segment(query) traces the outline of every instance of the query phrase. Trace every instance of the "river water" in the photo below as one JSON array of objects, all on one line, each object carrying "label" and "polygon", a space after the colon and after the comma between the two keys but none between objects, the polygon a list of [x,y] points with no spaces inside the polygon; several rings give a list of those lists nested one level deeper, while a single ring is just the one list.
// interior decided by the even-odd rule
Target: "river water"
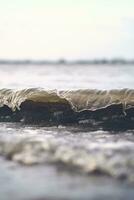
[{"label": "river water", "polygon": [[[12,199],[16,200],[57,199],[125,199],[133,199],[134,193],[134,132],[133,128],[113,130],[109,130],[99,127],[94,130],[87,124],[80,125],[74,124],[54,124],[50,125],[37,123],[22,123],[22,120],[13,122],[6,120],[0,121],[0,171],[1,169],[0,178],[0,199],[4,200]],[[30,66],[22,65],[16,66],[0,65],[0,89],[11,89],[18,90],[32,88],[43,88],[43,90],[68,90],[66,91],[75,90],[86,89],[109,90],[127,88],[133,92],[134,87],[134,66],[100,66],[102,65],[94,66],[72,66],[68,65],[50,66]]]}]

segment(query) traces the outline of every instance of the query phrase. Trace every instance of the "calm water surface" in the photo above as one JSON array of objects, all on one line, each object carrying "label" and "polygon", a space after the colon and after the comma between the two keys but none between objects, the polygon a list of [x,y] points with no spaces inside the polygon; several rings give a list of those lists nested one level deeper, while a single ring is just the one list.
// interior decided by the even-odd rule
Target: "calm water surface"
[{"label": "calm water surface", "polygon": [[91,66],[80,66],[82,65],[74,66],[67,65],[51,66],[25,66],[21,65],[17,66],[10,65],[12,66],[0,65],[0,88],[17,88],[38,87],[42,87],[46,89],[78,89],[82,88],[93,89],[91,88],[100,89],[109,89],[134,88],[134,81],[133,77],[134,73],[134,66],[130,65],[124,66],[100,66],[102,65],[95,66],[89,65]]}]

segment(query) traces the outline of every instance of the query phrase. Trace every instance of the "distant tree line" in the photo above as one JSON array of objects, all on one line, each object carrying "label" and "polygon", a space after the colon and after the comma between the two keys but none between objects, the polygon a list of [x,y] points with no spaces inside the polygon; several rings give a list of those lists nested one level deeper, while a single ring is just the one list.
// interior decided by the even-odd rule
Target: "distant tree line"
[{"label": "distant tree line", "polygon": [[32,60],[28,59],[20,60],[1,59],[0,60],[0,65],[131,65],[129,64],[134,65],[134,59],[129,60],[127,59],[119,59],[113,58],[115,59],[100,59],[84,60],[75,60],[71,61],[63,59],[55,60]]}]

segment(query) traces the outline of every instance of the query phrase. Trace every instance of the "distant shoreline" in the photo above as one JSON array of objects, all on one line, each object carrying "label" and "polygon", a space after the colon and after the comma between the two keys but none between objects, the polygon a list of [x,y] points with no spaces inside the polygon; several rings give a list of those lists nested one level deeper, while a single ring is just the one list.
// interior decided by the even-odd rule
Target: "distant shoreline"
[{"label": "distant shoreline", "polygon": [[34,60],[30,59],[16,60],[12,59],[14,60],[8,59],[0,59],[0,65],[134,65],[134,59],[130,60],[124,59],[101,59],[85,60],[75,60],[71,61],[63,59],[57,60]]}]

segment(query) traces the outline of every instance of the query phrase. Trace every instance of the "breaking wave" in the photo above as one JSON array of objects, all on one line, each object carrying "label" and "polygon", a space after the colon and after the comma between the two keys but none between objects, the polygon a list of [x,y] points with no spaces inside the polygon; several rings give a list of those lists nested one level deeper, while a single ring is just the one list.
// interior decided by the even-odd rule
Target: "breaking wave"
[{"label": "breaking wave", "polygon": [[[96,173],[108,175],[112,177],[127,180],[129,183],[134,184],[134,160],[133,156],[134,148],[133,141],[129,141],[127,140],[123,142],[121,139],[115,142],[111,139],[110,143],[108,140],[102,143],[97,140],[93,142],[91,138],[91,143],[88,141],[84,143],[80,141],[78,142],[83,144],[80,147],[79,143],[77,147],[74,143],[66,141],[63,142],[63,139],[58,140],[52,137],[47,137],[43,134],[22,134],[21,136],[16,134],[10,134],[12,135],[7,137],[0,135],[0,155],[5,157],[5,158],[19,163],[24,165],[29,166],[40,164],[50,164],[58,166],[59,165],[65,169],[69,169],[83,173],[88,174],[92,174]],[[101,133],[104,137],[106,133],[102,131]],[[96,132],[95,135],[99,136],[99,132]]]},{"label": "breaking wave", "polygon": [[108,90],[110,91],[102,90],[83,90],[61,91],[53,90],[47,91],[43,89],[39,88],[32,88],[28,89],[19,90],[3,89],[0,90],[0,121],[18,121],[26,123],[40,123],[53,124],[51,123],[60,124],[65,124],[69,123],[74,124],[86,124],[91,126],[89,127],[96,127],[101,126],[107,128],[123,129],[134,128],[134,90],[125,89],[119,90]]}]

